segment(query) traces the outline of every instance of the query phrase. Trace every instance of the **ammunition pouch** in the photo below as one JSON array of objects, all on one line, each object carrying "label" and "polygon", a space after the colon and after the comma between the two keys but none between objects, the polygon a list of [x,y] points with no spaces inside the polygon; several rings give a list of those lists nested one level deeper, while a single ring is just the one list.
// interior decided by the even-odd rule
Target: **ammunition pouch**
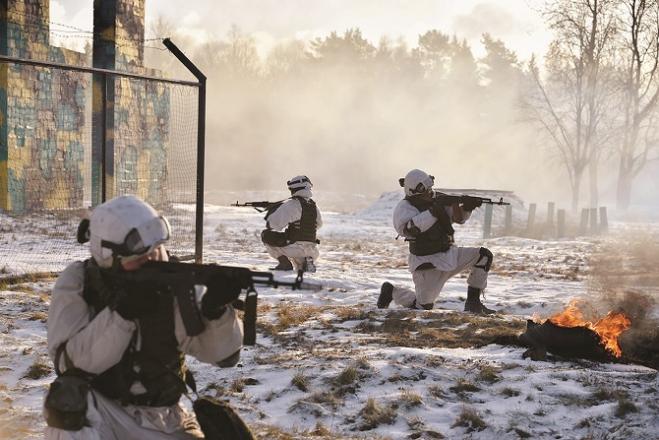
[{"label": "ammunition pouch", "polygon": [[288,245],[289,243],[287,235],[285,232],[280,232],[269,229],[264,229],[261,233],[261,238],[263,243],[275,247],[283,247]]},{"label": "ammunition pouch", "polygon": [[47,425],[54,428],[70,431],[78,431],[90,424],[86,416],[88,407],[88,395],[91,388],[90,379],[90,375],[78,369],[74,368],[66,371],[61,375],[56,378],[50,386],[45,401],[45,413]]}]

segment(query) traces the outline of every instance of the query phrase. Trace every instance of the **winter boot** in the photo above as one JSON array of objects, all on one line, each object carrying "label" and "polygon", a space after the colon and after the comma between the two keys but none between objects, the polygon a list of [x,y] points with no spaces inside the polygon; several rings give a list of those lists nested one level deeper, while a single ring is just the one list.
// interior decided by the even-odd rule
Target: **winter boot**
[{"label": "winter boot", "polygon": [[302,268],[303,272],[315,273],[316,271],[316,267],[313,261],[313,257],[305,257],[304,263]]},{"label": "winter boot", "polygon": [[393,290],[393,285],[388,282],[384,282],[381,287],[380,294],[377,301],[377,307],[381,309],[387,308],[391,302],[393,298],[392,294]]},{"label": "winter boot", "polygon": [[491,314],[496,313],[496,311],[488,308],[481,303],[480,297],[481,293],[481,289],[476,288],[468,285],[468,296],[464,306],[464,311],[476,314]]},{"label": "winter boot", "polygon": [[277,266],[271,269],[272,270],[290,271],[293,270],[293,266],[291,262],[287,257],[282,255],[278,257],[278,262],[279,262]]}]

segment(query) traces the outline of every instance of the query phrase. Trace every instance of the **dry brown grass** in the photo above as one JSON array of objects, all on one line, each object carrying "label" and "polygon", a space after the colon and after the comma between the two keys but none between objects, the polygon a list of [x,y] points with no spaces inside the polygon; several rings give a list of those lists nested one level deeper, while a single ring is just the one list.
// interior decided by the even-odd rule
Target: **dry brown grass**
[{"label": "dry brown grass", "polygon": [[298,371],[293,377],[290,383],[301,391],[305,392],[308,391],[309,387],[309,379],[302,371]]},{"label": "dry brown grass", "polygon": [[298,326],[319,313],[320,308],[315,306],[289,303],[288,304],[279,306],[276,311],[276,315],[278,320],[278,330],[281,331],[293,326]]},{"label": "dry brown grass", "polygon": [[465,379],[458,379],[455,385],[449,388],[449,390],[461,396],[464,396],[464,393],[467,393],[480,391],[480,388],[476,385],[472,383]]},{"label": "dry brown grass", "polygon": [[0,277],[0,290],[17,290],[28,289],[32,290],[31,286],[21,286],[22,284],[39,282],[40,281],[50,281],[55,279],[59,274],[55,272],[38,272],[34,273],[30,273],[21,275],[12,275]]},{"label": "dry brown grass", "polygon": [[400,392],[399,401],[401,405],[408,409],[423,405],[423,400],[420,394],[412,390],[408,389],[405,389]]},{"label": "dry brown grass", "polygon": [[334,409],[338,408],[342,404],[342,399],[334,393],[326,391],[322,391],[311,394],[306,400],[323,405],[326,405]]},{"label": "dry brown grass", "polygon": [[444,390],[438,385],[432,385],[428,387],[428,394],[435,398],[440,399],[446,398],[446,394]]},{"label": "dry brown grass", "polygon": [[350,385],[356,382],[359,378],[359,371],[352,365],[347,367],[338,374],[334,380],[334,383],[339,386],[343,386]]},{"label": "dry brown grass", "polygon": [[522,393],[518,390],[514,389],[510,387],[506,387],[501,390],[501,394],[507,397],[515,397],[520,395]]},{"label": "dry brown grass", "polygon": [[627,414],[632,413],[638,412],[638,409],[634,403],[627,398],[623,397],[618,400],[618,403],[614,412],[615,416],[621,418],[625,418]]},{"label": "dry brown grass", "polygon": [[375,399],[369,398],[363,408],[360,410],[359,415],[363,421],[358,426],[359,430],[364,431],[376,428],[383,424],[394,424],[396,417],[396,410],[389,405],[382,405],[377,403]]},{"label": "dry brown grass", "polygon": [[242,393],[246,385],[246,380],[241,377],[234,380],[233,380],[230,386],[230,390],[233,392]]},{"label": "dry brown grass", "polygon": [[490,384],[497,382],[501,380],[501,378],[499,374],[501,370],[500,369],[488,364],[480,364],[479,367],[479,372],[476,378],[481,382],[485,382]]},{"label": "dry brown grass", "polygon": [[488,426],[485,422],[480,416],[477,411],[471,408],[464,407],[452,427],[463,427],[467,428],[467,432],[480,431],[484,430]]},{"label": "dry brown grass", "polygon": [[50,365],[38,359],[31,365],[23,377],[26,378],[36,380],[46,376],[50,375],[53,370]]},{"label": "dry brown grass", "polygon": [[415,318],[419,312],[406,310],[396,310],[389,313],[380,326],[368,321],[360,324],[355,329],[362,332],[381,336],[383,344],[390,346],[463,348],[480,347],[495,343],[510,345],[520,345],[517,335],[526,329],[526,321],[519,319],[503,319],[460,313],[435,311],[423,314],[424,323],[409,318]]},{"label": "dry brown grass", "polygon": [[334,314],[339,322],[349,321],[356,320],[363,320],[370,317],[374,314],[366,310],[358,304],[353,306],[342,306],[336,307],[331,309]]}]

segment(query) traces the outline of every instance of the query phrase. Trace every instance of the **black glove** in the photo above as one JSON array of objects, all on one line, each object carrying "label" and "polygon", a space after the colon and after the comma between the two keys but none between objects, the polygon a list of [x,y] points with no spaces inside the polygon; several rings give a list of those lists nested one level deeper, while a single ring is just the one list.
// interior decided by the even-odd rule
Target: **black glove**
[{"label": "black glove", "polygon": [[226,305],[234,302],[239,296],[241,292],[241,286],[235,278],[230,278],[221,274],[216,274],[207,281],[206,286],[208,290],[202,299],[202,304],[201,311],[203,316],[210,320],[219,319],[226,309]]},{"label": "black glove", "polygon": [[159,293],[157,290],[148,287],[142,288],[118,288],[121,290],[117,294],[114,308],[125,320],[132,320],[141,318],[149,314],[154,312],[158,309]]},{"label": "black glove", "polygon": [[480,198],[474,197],[465,197],[464,201],[463,202],[463,209],[467,211],[471,211],[476,208],[480,207],[482,205],[482,201]]}]

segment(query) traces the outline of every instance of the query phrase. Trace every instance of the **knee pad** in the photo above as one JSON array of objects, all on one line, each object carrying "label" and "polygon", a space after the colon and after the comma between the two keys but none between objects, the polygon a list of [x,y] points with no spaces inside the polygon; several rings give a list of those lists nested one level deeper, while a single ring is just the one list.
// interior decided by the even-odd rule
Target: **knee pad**
[{"label": "knee pad", "polygon": [[493,259],[493,255],[491,251],[487,248],[481,247],[479,251],[480,257],[477,263],[474,267],[480,268],[484,270],[485,272],[489,272]]}]

